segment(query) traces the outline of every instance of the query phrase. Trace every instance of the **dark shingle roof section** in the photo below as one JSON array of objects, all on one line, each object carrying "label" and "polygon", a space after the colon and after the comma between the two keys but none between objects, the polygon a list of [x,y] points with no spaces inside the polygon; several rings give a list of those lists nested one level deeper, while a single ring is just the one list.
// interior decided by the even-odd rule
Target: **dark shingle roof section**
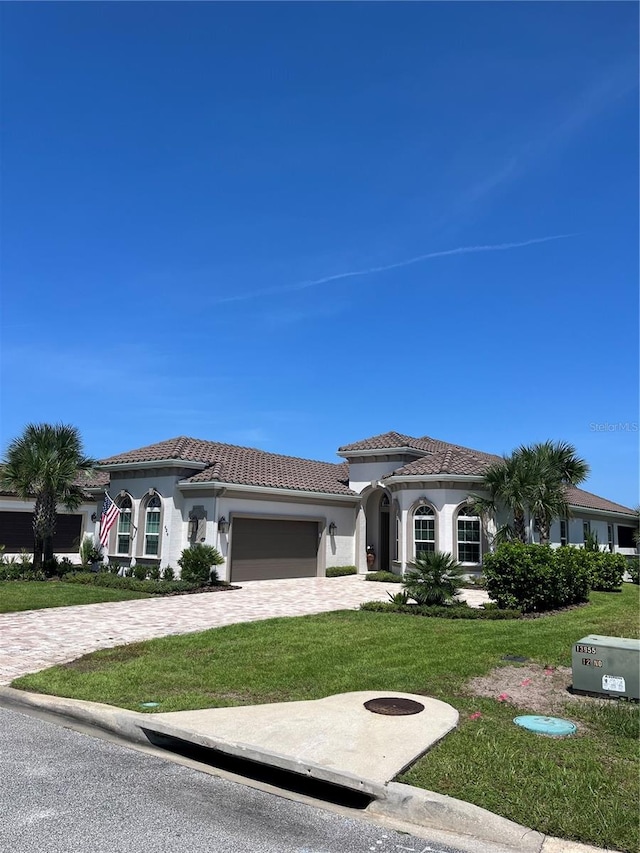
[{"label": "dark shingle roof section", "polygon": [[280,455],[256,449],[184,437],[179,437],[101,460],[101,464],[113,465],[178,460],[188,467],[190,463],[204,463],[208,467],[182,482],[199,483],[220,482],[271,488],[334,494],[354,495],[348,484],[348,463],[337,464]]},{"label": "dark shingle roof section", "polygon": [[575,487],[569,487],[567,490],[567,500],[570,506],[574,506],[589,509],[599,510],[609,512],[615,512],[635,515],[635,511],[631,508],[616,503]]}]

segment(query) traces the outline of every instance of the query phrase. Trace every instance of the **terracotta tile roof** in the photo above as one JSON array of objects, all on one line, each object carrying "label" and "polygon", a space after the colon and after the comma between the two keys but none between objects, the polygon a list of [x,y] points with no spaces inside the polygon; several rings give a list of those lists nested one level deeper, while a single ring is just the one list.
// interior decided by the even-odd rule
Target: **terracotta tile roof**
[{"label": "terracotta tile roof", "polygon": [[447,474],[460,475],[477,475],[482,476],[487,468],[492,464],[503,461],[501,457],[452,445],[448,445],[445,449],[434,452],[390,473],[386,477],[401,476],[411,476]]},{"label": "terracotta tile roof", "polygon": [[100,465],[125,464],[172,460],[180,460],[186,462],[212,463],[217,459],[218,447],[232,447],[228,445],[222,445],[214,442],[181,436],[122,453],[100,460]]},{"label": "terracotta tile roof", "polygon": [[96,470],[89,476],[81,476],[76,479],[76,484],[82,488],[87,489],[95,489],[108,487],[110,480],[109,472]]},{"label": "terracotta tile roof", "polygon": [[181,460],[187,468],[190,462],[206,463],[207,467],[183,481],[193,483],[213,481],[267,487],[335,494],[356,495],[348,486],[348,463],[330,463],[270,453],[256,449],[184,437],[179,437],[101,460],[101,464],[121,464],[167,460]]},{"label": "terracotta tile roof", "polygon": [[415,443],[416,439],[396,432],[388,432],[339,447],[338,453],[347,453],[351,451],[366,450],[391,449],[403,447],[415,447]]},{"label": "terracotta tile roof", "polygon": [[[205,464],[205,468],[183,482],[223,482],[333,494],[354,495],[348,484],[348,462],[337,464],[275,454],[256,449],[181,436],[123,453],[101,460],[101,464],[113,465],[172,460],[180,460],[188,468],[190,462]],[[403,447],[410,447],[426,455],[394,471],[386,476],[455,475],[482,475],[489,465],[502,461],[502,457],[442,441],[426,436],[416,438],[395,432],[389,432],[340,447],[341,454],[359,450],[391,450]],[[610,512],[631,513],[631,509],[579,489],[573,488],[568,491],[569,503],[574,506]],[[106,486],[110,480],[107,472],[100,472],[85,486],[92,487]]]},{"label": "terracotta tile roof", "polygon": [[635,514],[635,510],[600,497],[591,493],[575,487],[571,487],[567,489],[567,499],[569,504],[573,506],[610,512],[627,513]]},{"label": "terracotta tile roof", "polygon": [[432,454],[452,448],[458,450],[476,454],[480,456],[489,456],[496,461],[502,458],[487,454],[427,436],[417,438],[395,432],[388,432],[383,434],[375,436],[340,447],[337,452],[347,454],[351,452],[374,450],[393,450],[407,447],[423,453]]}]

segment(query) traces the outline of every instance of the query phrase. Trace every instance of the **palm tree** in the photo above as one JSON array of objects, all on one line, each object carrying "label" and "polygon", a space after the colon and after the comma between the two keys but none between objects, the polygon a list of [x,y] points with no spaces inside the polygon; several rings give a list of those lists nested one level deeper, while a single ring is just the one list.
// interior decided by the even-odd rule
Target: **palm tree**
[{"label": "palm tree", "polygon": [[527,504],[541,544],[545,545],[549,543],[551,525],[554,519],[569,516],[569,510],[566,494],[567,486],[576,486],[587,478],[590,469],[586,461],[577,456],[575,447],[565,442],[546,442],[520,447],[512,454],[527,473]]},{"label": "palm tree", "polygon": [[436,552],[421,552],[410,565],[410,570],[405,573],[403,586],[406,593],[420,605],[444,605],[460,591],[460,585],[465,573],[461,565],[454,559],[450,553]]},{"label": "palm tree", "polygon": [[489,497],[470,495],[469,504],[481,518],[491,517],[495,519],[502,509],[508,510],[510,519],[497,529],[494,539],[497,543],[515,539],[524,543],[527,541],[526,514],[528,503],[527,497],[531,486],[529,470],[515,454],[504,457],[502,462],[494,463],[486,469],[483,479],[483,485]]},{"label": "palm tree", "polygon": [[34,537],[34,569],[41,567],[43,555],[45,563],[53,556],[53,538],[56,527],[56,505],[60,503],[70,510],[77,509],[84,499],[84,494],[77,482],[79,476],[90,474],[96,462],[85,455],[79,433],[75,427],[61,424],[27,424],[23,433],[9,444],[2,466],[1,479],[2,487],[15,493],[23,500],[35,499],[32,524]]}]

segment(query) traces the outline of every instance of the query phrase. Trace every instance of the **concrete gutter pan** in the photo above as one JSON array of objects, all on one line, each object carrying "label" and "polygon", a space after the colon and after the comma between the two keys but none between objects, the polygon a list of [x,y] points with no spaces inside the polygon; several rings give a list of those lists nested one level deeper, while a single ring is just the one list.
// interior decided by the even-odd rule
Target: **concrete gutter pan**
[{"label": "concrete gutter pan", "polygon": [[[150,714],[131,711],[107,705],[25,692],[0,686],[0,707],[38,716],[94,736],[118,740],[139,749],[158,751],[175,760],[166,744],[181,743],[219,755],[283,771],[363,795],[368,804],[362,814],[413,832],[418,828],[455,835],[458,847],[478,852],[485,849],[495,851],[550,852],[552,841],[554,853],[597,849],[552,839],[476,806],[453,798],[391,781],[458,724],[458,712],[448,704],[423,696],[381,691],[340,694],[312,701]],[[368,700],[392,698],[414,701],[425,707],[421,712],[403,716],[372,713],[363,706]]]}]

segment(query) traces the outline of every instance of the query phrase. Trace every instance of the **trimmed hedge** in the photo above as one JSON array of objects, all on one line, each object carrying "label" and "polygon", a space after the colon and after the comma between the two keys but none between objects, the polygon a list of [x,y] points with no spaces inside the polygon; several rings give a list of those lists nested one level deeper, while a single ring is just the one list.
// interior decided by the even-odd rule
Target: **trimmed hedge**
[{"label": "trimmed hedge", "polygon": [[630,577],[631,582],[635,584],[640,584],[640,557],[634,555],[626,557],[627,563],[626,569]]},{"label": "trimmed hedge", "polygon": [[620,591],[624,575],[627,568],[627,560],[623,554],[601,551],[599,552],[588,552],[590,560],[590,584],[592,589],[599,591]]},{"label": "trimmed hedge", "polygon": [[589,553],[584,550],[570,547],[553,548],[535,544],[526,545],[518,542],[508,542],[499,546],[494,553],[487,554],[482,562],[487,592],[501,609],[520,609],[523,613],[548,611],[587,601],[591,579]]},{"label": "trimmed hedge", "polygon": [[399,583],[403,583],[405,579],[401,576],[387,571],[378,571],[369,573],[364,577],[368,581]]},{"label": "trimmed hedge", "polygon": [[518,609],[478,608],[472,608],[465,604],[443,605],[413,605],[407,604],[403,605],[390,602],[371,601],[360,604],[360,610],[372,612],[406,614],[425,617],[433,617],[450,619],[485,620],[509,620],[522,618],[522,614]]},{"label": "trimmed hedge", "polygon": [[332,566],[326,568],[326,577],[339,577],[344,576],[353,575],[357,574],[357,566]]},{"label": "trimmed hedge", "polygon": [[122,577],[106,572],[95,573],[91,572],[79,572],[65,575],[63,579],[66,582],[115,589],[129,590],[139,592],[146,592],[150,594],[166,594],[174,592],[186,592],[195,589],[197,585],[183,581],[167,581],[139,580],[129,577]]}]

